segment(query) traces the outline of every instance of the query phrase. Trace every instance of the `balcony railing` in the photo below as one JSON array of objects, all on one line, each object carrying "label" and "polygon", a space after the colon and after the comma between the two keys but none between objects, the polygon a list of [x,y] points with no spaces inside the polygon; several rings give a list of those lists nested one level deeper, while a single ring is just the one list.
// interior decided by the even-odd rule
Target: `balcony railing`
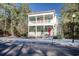
[{"label": "balcony railing", "polygon": [[43,20],[45,21],[41,20],[37,20],[37,22],[35,21],[29,21],[29,23],[37,24],[36,23],[38,24],[47,23],[52,23],[52,20]]},{"label": "balcony railing", "polygon": [[42,20],[37,20],[37,23],[44,23],[44,21]]}]

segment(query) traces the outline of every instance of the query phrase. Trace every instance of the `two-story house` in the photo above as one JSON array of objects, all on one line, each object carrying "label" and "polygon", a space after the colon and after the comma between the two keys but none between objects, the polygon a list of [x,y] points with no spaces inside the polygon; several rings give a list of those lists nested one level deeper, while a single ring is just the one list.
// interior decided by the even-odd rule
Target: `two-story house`
[{"label": "two-story house", "polygon": [[[57,28],[58,24],[55,12],[54,10],[49,10],[51,11],[46,11],[36,12],[32,12],[28,14],[28,37],[40,37],[53,36],[57,36]],[[49,31],[50,28],[50,33]]]}]

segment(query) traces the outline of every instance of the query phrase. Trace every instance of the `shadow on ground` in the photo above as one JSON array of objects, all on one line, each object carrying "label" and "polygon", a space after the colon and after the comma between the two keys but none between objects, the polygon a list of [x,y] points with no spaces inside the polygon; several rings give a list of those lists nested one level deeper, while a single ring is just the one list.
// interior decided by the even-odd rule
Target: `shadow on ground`
[{"label": "shadow on ground", "polygon": [[17,44],[9,42],[5,42],[5,43],[0,42],[0,56],[74,56],[72,55],[77,56],[79,55],[79,49],[71,47],[63,46],[55,44],[34,44],[36,43],[31,44],[27,44],[22,42],[23,43]]}]

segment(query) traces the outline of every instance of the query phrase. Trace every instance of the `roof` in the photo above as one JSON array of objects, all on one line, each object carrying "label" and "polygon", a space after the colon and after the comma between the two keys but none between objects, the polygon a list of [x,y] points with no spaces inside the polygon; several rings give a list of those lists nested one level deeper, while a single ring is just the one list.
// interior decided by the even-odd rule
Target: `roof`
[{"label": "roof", "polygon": [[50,11],[45,11],[33,12],[28,13],[28,15],[37,14],[44,13],[55,12],[55,10],[48,10]]}]

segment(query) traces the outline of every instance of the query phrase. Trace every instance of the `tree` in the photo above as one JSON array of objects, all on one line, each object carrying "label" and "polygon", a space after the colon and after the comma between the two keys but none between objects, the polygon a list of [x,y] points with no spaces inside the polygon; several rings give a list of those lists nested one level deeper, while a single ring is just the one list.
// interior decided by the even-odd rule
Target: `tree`
[{"label": "tree", "polygon": [[[79,27],[78,25],[79,24],[79,4],[78,3],[76,4],[76,3],[73,3],[73,4],[64,4],[64,7],[62,8],[61,14],[62,14],[62,19],[63,19],[63,26],[62,27],[63,27],[64,36],[65,36],[65,38],[73,38],[73,35],[75,33],[74,37],[76,38],[79,38],[75,36],[79,35],[79,34],[77,34],[77,31],[76,28],[78,29]],[[76,14],[76,17],[75,17],[74,22],[72,21],[73,18],[72,18],[72,15],[73,13]],[[75,29],[75,31],[73,32],[72,30]],[[73,25],[75,25],[73,26]],[[75,27],[77,27],[75,28]]]},{"label": "tree", "polygon": [[[21,34],[26,33],[27,29],[26,30],[27,24],[27,20],[26,22],[27,18],[27,13],[30,12],[30,7],[29,9],[28,4],[20,4],[22,5],[18,8],[17,9],[16,4],[13,4],[10,3],[6,4],[0,4],[0,8],[2,8],[3,9],[5,13],[0,15],[1,17],[0,19],[3,19],[1,21],[5,21],[3,23],[6,25],[2,27],[5,27],[4,30],[10,32],[11,36],[15,36],[16,32],[17,31],[19,34],[19,36],[21,32]],[[21,29],[26,29],[22,31],[25,31],[22,33],[23,32],[19,30]],[[2,16],[3,16],[4,17],[2,17]],[[2,22],[0,22],[0,23],[1,23]],[[18,27],[19,27],[19,28],[18,29]],[[2,30],[3,30],[3,29],[2,28]],[[15,30],[15,29],[16,29],[17,30]]]},{"label": "tree", "polygon": [[17,22],[18,20],[17,24],[18,23],[16,28],[21,35],[27,35],[27,30],[28,32],[27,28],[28,30],[27,23],[27,18],[28,20],[27,16],[28,17],[27,13],[29,13],[31,11],[28,5],[29,4],[21,4],[21,5],[18,11],[16,12],[18,13],[17,16]]},{"label": "tree", "polygon": [[[13,33],[13,29],[15,29],[13,27],[15,25],[13,24],[14,18],[15,18],[16,14],[15,10],[14,10],[14,6],[11,5],[11,4],[0,4],[0,5],[4,9],[4,12],[5,14],[4,14],[6,18],[5,18],[5,32],[7,29],[6,29],[7,25],[6,22],[9,20],[10,22],[9,25],[12,25],[10,26],[11,29],[10,29],[12,31],[10,32],[13,35],[15,34]],[[7,14],[6,14],[7,13]]]}]

